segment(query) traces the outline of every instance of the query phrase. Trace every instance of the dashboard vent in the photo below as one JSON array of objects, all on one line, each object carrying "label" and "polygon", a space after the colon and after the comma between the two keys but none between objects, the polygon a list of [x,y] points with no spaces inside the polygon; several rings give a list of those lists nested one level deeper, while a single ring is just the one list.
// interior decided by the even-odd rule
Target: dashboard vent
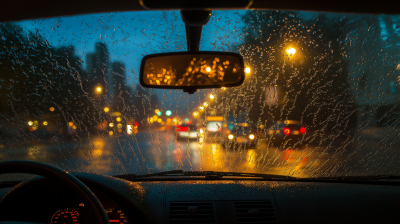
[{"label": "dashboard vent", "polygon": [[237,201],[233,204],[235,204],[235,208],[238,220],[238,223],[244,224],[263,223],[268,224],[272,224],[277,223],[277,222],[274,210],[271,201]]},{"label": "dashboard vent", "polygon": [[170,202],[169,224],[193,223],[199,224],[206,223],[216,223],[213,202]]}]

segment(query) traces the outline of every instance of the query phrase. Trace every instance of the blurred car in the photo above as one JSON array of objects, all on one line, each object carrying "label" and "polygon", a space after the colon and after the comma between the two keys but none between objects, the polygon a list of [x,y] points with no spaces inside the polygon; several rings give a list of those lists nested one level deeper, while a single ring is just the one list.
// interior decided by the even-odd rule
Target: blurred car
[{"label": "blurred car", "polygon": [[199,133],[199,132],[196,127],[196,126],[189,124],[184,124],[180,125],[177,125],[176,132],[176,137],[177,141],[188,140],[197,140]]},{"label": "blurred car", "polygon": [[247,123],[236,123],[233,129],[226,132],[225,139],[226,137],[225,142],[229,144],[228,145],[229,149],[232,145],[232,143],[241,144],[245,144],[243,145],[248,146],[244,148],[254,148],[256,145],[258,137],[257,132],[255,128],[255,125]]},{"label": "blurred car", "polygon": [[299,121],[293,120],[286,120],[284,121],[278,121],[273,124],[267,131],[268,136],[267,139],[270,143],[270,146],[281,148],[303,148],[303,136],[306,132],[306,128]]}]

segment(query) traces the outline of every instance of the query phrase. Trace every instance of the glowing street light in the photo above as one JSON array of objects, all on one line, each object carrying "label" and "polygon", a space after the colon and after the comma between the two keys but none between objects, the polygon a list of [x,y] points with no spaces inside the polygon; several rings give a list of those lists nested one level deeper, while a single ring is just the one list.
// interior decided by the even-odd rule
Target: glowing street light
[{"label": "glowing street light", "polygon": [[109,123],[109,127],[113,127],[114,125],[114,123]]},{"label": "glowing street light", "polygon": [[200,106],[199,109],[200,111],[204,111],[204,107],[202,106]]},{"label": "glowing street light", "polygon": [[47,123],[49,122],[45,121],[44,120],[43,125],[47,126],[49,124]]},{"label": "glowing street light", "polygon": [[107,107],[105,107],[104,110],[104,112],[107,112],[105,113],[109,112],[109,108]]},{"label": "glowing street light", "polygon": [[209,68],[208,66],[206,69],[207,72],[210,72],[211,70],[210,66]]},{"label": "glowing street light", "polygon": [[102,91],[102,89],[99,85],[97,88],[96,86],[96,91],[97,93],[101,93]]},{"label": "glowing street light", "polygon": [[193,111],[193,116],[196,118],[199,114],[196,110],[194,113]]},{"label": "glowing street light", "polygon": [[212,94],[210,94],[209,97],[210,99],[214,99],[216,97]]},{"label": "glowing street light", "polygon": [[248,74],[251,72],[251,69],[248,67],[245,68],[245,73]]},{"label": "glowing street light", "polygon": [[117,122],[121,122],[122,118],[121,120],[121,117],[117,117],[116,120]]},{"label": "glowing street light", "polygon": [[204,102],[203,105],[204,107],[208,107],[208,103],[206,102]]},{"label": "glowing street light", "polygon": [[33,125],[33,122],[32,121],[28,121],[28,125],[31,126]]},{"label": "glowing street light", "polygon": [[285,51],[290,55],[288,56],[293,56],[296,52],[296,50],[295,49],[290,47],[291,48],[289,48]]},{"label": "glowing street light", "polygon": [[226,87],[223,87],[220,89],[225,90],[226,90]]},{"label": "glowing street light", "polygon": [[55,109],[54,107],[50,107],[49,109],[52,113]]}]

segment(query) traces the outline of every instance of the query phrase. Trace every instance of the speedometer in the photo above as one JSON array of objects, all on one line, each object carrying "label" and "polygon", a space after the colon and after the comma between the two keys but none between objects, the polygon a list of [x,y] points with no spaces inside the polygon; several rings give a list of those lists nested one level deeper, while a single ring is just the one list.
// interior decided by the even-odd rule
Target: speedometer
[{"label": "speedometer", "polygon": [[50,224],[79,224],[79,213],[76,211],[70,208],[64,208],[66,209],[62,209],[55,212],[51,219],[51,220]]}]

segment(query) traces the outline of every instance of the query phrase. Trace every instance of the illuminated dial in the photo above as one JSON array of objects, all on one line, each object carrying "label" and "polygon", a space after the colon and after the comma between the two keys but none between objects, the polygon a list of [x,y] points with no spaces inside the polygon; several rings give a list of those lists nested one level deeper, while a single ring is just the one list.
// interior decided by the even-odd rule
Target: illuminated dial
[{"label": "illuminated dial", "polygon": [[63,209],[56,211],[54,215],[52,216],[50,224],[79,224],[79,213],[76,211],[70,208],[67,208]]},{"label": "illuminated dial", "polygon": [[127,218],[126,217],[124,213],[121,209],[117,208],[110,208],[105,210],[109,218],[109,220],[110,224],[114,223],[123,224],[128,224]]}]

